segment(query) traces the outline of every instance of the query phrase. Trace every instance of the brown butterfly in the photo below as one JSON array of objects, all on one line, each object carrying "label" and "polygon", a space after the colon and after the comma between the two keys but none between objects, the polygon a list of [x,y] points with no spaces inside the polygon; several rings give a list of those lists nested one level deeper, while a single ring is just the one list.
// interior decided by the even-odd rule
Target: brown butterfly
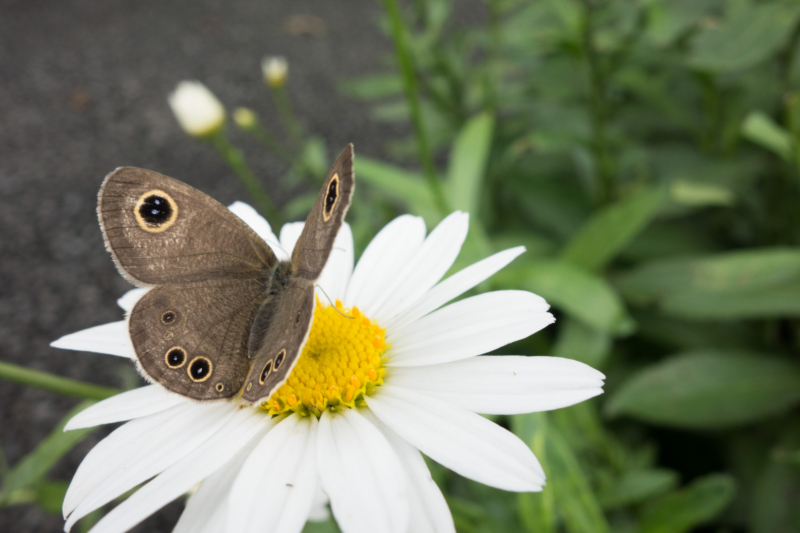
[{"label": "brown butterfly", "polygon": [[128,318],[129,333],[141,371],[149,379],[176,393],[198,401],[229,399],[242,391],[244,401],[256,403],[268,398],[288,377],[308,337],[314,310],[314,286],[328,259],[354,192],[353,147],[350,143],[338,157],[324,183],[297,242],[290,261],[278,261],[272,250],[250,227],[220,203],[188,185],[155,172],[131,167],[119,168],[107,176],[98,195],[98,216],[105,243],[122,275],[138,287],[153,287],[135,305]]}]

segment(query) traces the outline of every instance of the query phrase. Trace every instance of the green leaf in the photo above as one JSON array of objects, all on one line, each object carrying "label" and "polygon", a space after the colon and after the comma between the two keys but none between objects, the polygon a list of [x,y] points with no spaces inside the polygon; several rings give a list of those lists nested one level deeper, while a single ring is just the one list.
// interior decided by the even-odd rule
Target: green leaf
[{"label": "green leaf", "polygon": [[[568,442],[555,427],[548,423],[547,413],[532,413],[512,416],[512,426],[514,433],[530,446],[539,459],[548,475],[547,484],[543,492],[552,491],[557,512],[565,521],[567,530],[571,533],[601,533],[609,531],[608,523],[594,494],[584,471]],[[529,532],[552,531],[552,503],[548,503],[542,494],[534,494],[524,500],[525,504],[535,506],[526,510],[529,514],[521,517]],[[541,531],[534,527],[545,527]]]},{"label": "green leaf", "polygon": [[328,160],[326,143],[322,137],[312,136],[304,144],[301,151],[300,158],[303,167],[309,175],[319,183],[322,183],[326,176],[330,165]]},{"label": "green leaf", "polygon": [[656,46],[663,47],[669,46],[675,39],[697,22],[713,7],[713,1],[705,0],[654,0],[648,3],[649,8],[647,30],[647,36]]},{"label": "green leaf", "polygon": [[96,428],[87,428],[66,432],[62,431],[67,422],[78,413],[93,404],[93,401],[83,401],[70,411],[53,431],[30,453],[24,457],[13,467],[4,480],[3,489],[0,495],[0,501],[6,500],[14,491],[33,487],[38,484],[56,463],[67,453],[83,440],[83,439]]},{"label": "green leaf", "polygon": [[478,115],[467,122],[457,136],[453,145],[447,172],[446,193],[451,207],[473,214],[477,214],[479,197],[486,172],[486,166],[491,146],[494,124],[494,117],[486,111]]},{"label": "green leaf", "polygon": [[787,410],[800,400],[800,367],[792,362],[770,356],[730,351],[705,350],[683,353],[651,366],[630,377],[606,404],[606,413],[612,416],[627,415],[652,423],[685,428],[705,429],[738,426]]},{"label": "green leaf", "polygon": [[363,156],[358,156],[355,163],[355,167],[358,179],[371,184],[387,195],[405,203],[411,211],[422,216],[436,212],[434,201],[429,189],[420,175],[380,161]]},{"label": "green leaf", "polygon": [[784,533],[800,531],[800,510],[797,504],[797,496],[800,490],[800,469],[787,465],[769,461],[760,471],[753,490],[752,505],[749,520],[750,530],[754,533]]},{"label": "green leaf", "polygon": [[689,207],[722,206],[731,206],[735,201],[735,195],[730,189],[716,184],[702,183],[685,180],[676,180],[669,185],[669,199],[673,202],[679,205]]},{"label": "green leaf", "polygon": [[599,211],[590,218],[566,246],[561,254],[562,259],[569,261],[588,270],[596,271],[604,267],[654,218],[663,199],[663,190],[657,189],[643,191]]},{"label": "green leaf", "polygon": [[698,319],[732,319],[792,315],[800,314],[800,250],[789,248],[764,248],[703,257],[674,259],[649,263],[615,278],[615,285],[627,300],[639,305],[654,304],[666,312],[676,316]]},{"label": "green leaf", "polygon": [[[544,491],[519,493],[517,497],[517,509],[519,518],[528,533],[555,533],[555,502],[553,492],[546,487]],[[512,422],[515,431],[531,448],[541,465],[547,465],[546,444],[546,429],[547,425],[544,413],[535,413],[528,415],[517,415]]]},{"label": "green leaf", "polygon": [[340,533],[340,530],[332,517],[327,520],[322,522],[316,522],[308,521],[303,528],[302,533]]},{"label": "green leaf", "polygon": [[510,288],[524,288],[542,296],[553,306],[595,329],[615,335],[628,335],[634,330],[635,325],[615,291],[604,279],[566,261],[541,259],[523,262],[500,271],[494,278],[497,283]]},{"label": "green leaf", "polygon": [[403,91],[403,83],[401,77],[395,73],[383,73],[364,76],[356,79],[349,80],[339,84],[339,89],[346,95],[364,100],[374,100],[388,97],[401,95]]},{"label": "green leaf", "polygon": [[641,533],[684,533],[696,526],[712,519],[728,506],[734,496],[736,484],[731,476],[719,474],[711,474],[698,479],[682,490],[670,494],[666,496],[642,518],[641,527]]},{"label": "green leaf", "polygon": [[611,348],[611,338],[608,333],[586,326],[583,322],[569,318],[561,322],[558,339],[553,349],[553,355],[560,357],[577,360],[596,368],[602,368]]},{"label": "green leaf", "polygon": [[63,502],[69,483],[62,481],[42,481],[36,488],[35,500],[38,505],[46,511],[53,514],[61,515]]},{"label": "green leaf", "polygon": [[794,142],[791,134],[773,121],[771,117],[760,111],[751,111],[742,122],[741,131],[742,136],[751,141],[771,151],[779,156],[787,162],[793,160],[793,150]]},{"label": "green leaf", "polygon": [[613,484],[598,494],[598,498],[604,509],[613,509],[640,503],[648,499],[665,493],[675,488],[678,484],[678,476],[675,471],[663,469],[649,469],[624,472],[620,478]]},{"label": "green leaf", "polygon": [[708,27],[697,35],[692,44],[692,50],[688,62],[691,67],[716,73],[726,73],[748,68],[766,59],[784,45],[800,14],[800,5],[794,2],[773,2],[771,3],[747,4],[727,15],[724,21],[717,26]]},{"label": "green leaf", "polygon": [[553,490],[558,511],[565,521],[567,530],[571,533],[602,533],[610,530],[602,510],[592,490],[588,480],[577,458],[568,444],[554,428],[548,428],[547,437],[548,476],[550,488]]}]

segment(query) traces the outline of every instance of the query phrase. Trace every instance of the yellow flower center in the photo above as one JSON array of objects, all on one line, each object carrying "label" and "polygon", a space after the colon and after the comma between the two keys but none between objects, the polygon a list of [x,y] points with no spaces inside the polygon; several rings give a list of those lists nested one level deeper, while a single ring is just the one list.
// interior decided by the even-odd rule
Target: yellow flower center
[{"label": "yellow flower center", "polygon": [[372,393],[376,386],[381,384],[385,375],[382,357],[388,346],[385,341],[385,331],[356,308],[344,309],[337,299],[335,307],[323,304],[317,299],[312,325],[307,342],[286,383],[277,390],[263,407],[272,415],[281,415],[295,412],[320,416],[325,409],[335,410],[345,407],[364,406],[364,396]]}]

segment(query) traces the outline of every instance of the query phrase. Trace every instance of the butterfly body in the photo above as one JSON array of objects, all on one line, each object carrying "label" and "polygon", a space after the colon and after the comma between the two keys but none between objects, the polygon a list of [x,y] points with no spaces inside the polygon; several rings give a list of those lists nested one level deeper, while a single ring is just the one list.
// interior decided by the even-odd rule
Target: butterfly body
[{"label": "butterfly body", "polygon": [[106,245],[122,275],[137,286],[152,287],[133,308],[128,317],[129,332],[142,375],[172,391],[198,401],[226,400],[242,392],[244,401],[260,403],[285,381],[301,352],[309,332],[314,310],[314,285],[328,259],[350,202],[354,186],[352,145],[348,146],[333,165],[299,238],[290,261],[279,261],[266,243],[231,211],[201,192],[181,182],[150,171],[125,166],[109,174],[99,192],[98,214]]}]

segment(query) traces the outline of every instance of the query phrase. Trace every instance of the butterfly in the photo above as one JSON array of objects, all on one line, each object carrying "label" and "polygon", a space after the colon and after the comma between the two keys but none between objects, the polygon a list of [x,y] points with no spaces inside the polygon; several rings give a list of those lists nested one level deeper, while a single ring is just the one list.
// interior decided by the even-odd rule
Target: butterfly
[{"label": "butterfly", "polygon": [[128,330],[140,371],[150,381],[198,402],[229,399],[241,393],[243,401],[256,404],[266,399],[285,382],[298,359],[309,333],[315,304],[314,287],[332,251],[334,241],[342,225],[354,191],[353,144],[347,146],[332,167],[309,214],[289,261],[279,261],[271,248],[248,225],[219,202],[187,184],[152,171],[131,167],[118,168],[105,178],[98,196],[98,217],[106,245],[120,273],[135,286],[150,288],[128,314]]}]

